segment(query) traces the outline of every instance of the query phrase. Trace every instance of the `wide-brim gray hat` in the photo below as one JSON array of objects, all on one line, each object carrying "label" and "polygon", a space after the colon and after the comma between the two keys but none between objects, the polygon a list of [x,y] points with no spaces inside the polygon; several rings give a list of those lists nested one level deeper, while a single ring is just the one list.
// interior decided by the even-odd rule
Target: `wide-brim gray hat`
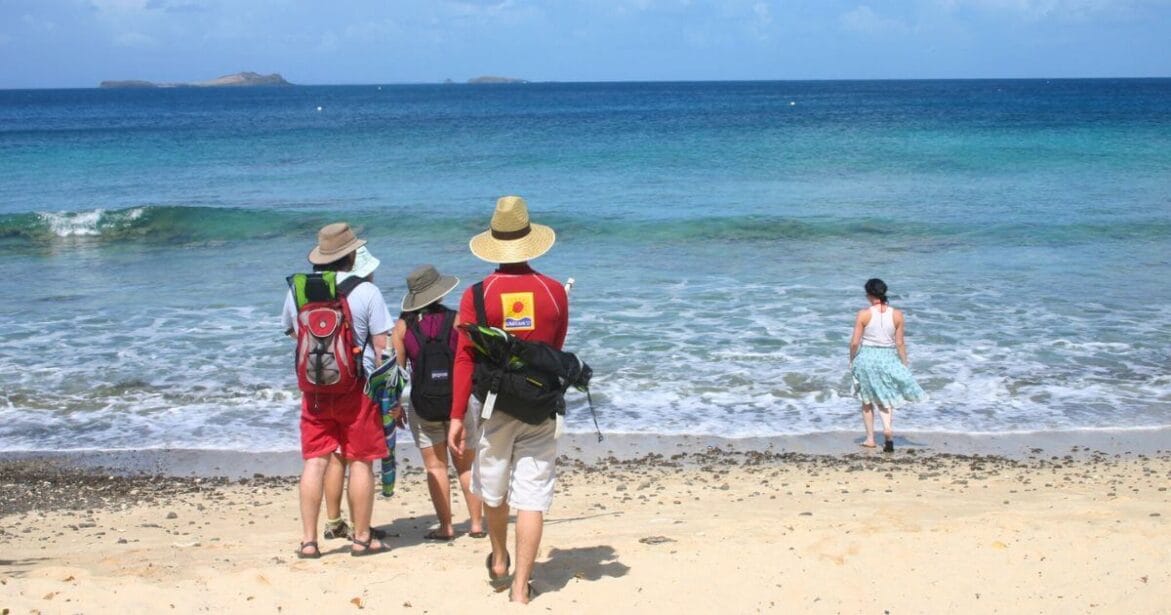
[{"label": "wide-brim gray hat", "polygon": [[474,236],[469,243],[470,250],[477,257],[490,263],[518,263],[534,259],[546,253],[555,242],[555,232],[549,226],[531,223],[526,202],[523,198],[516,196],[506,196],[498,199],[489,230]]},{"label": "wide-brim gray hat", "polygon": [[406,278],[408,290],[402,301],[401,310],[407,312],[419,310],[439,300],[453,290],[459,283],[459,277],[441,275],[433,265],[423,265],[411,272]]}]

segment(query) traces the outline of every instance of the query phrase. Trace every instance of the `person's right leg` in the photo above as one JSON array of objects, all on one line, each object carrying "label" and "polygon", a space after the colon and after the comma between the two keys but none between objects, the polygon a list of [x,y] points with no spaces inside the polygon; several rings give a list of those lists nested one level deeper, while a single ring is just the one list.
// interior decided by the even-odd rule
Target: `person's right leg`
[{"label": "person's right leg", "polygon": [[543,532],[543,513],[539,511],[518,510],[516,525],[516,566],[511,589],[512,601],[519,602],[526,604],[529,602],[528,585],[532,573]]},{"label": "person's right leg", "polygon": [[329,456],[329,460],[324,479],[324,494],[326,513],[326,529],[328,535],[331,528],[338,529],[342,524],[341,500],[343,495],[345,479],[345,465],[340,456],[335,452]]},{"label": "person's right leg", "polygon": [[552,504],[555,484],[555,464],[556,454],[555,421],[549,420],[540,425],[521,424],[517,426],[518,434],[514,444],[512,475],[510,485],[509,503],[516,511],[516,564],[511,590],[511,601],[527,603],[531,597],[529,585],[543,533],[543,516]]},{"label": "person's right leg", "polygon": [[862,406],[862,412],[864,424],[866,432],[866,438],[862,446],[871,448],[875,447],[874,420],[873,405],[864,403]]},{"label": "person's right leg", "polygon": [[448,458],[446,444],[437,443],[421,450],[422,457],[427,476],[427,485],[436,515],[440,525],[434,534],[444,537],[450,537],[454,535],[450,497],[450,488],[447,470]]},{"label": "person's right leg", "polygon": [[[328,456],[305,459],[299,489],[300,507],[303,527],[302,544],[317,542],[317,525],[323,494],[323,488],[324,478],[328,464]],[[309,547],[301,549],[307,555],[312,554],[314,548]]]}]

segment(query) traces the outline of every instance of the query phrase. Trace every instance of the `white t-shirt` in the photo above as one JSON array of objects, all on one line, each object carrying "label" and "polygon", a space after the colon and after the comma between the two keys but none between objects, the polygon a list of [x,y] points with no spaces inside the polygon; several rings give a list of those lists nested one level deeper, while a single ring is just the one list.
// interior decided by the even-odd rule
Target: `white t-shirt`
[{"label": "white t-shirt", "polygon": [[[388,333],[392,327],[393,321],[381,293],[373,283],[363,282],[354,288],[347,297],[353,321],[355,343],[366,345],[363,361],[367,374],[375,369],[375,356],[373,346],[369,343],[368,336]],[[295,335],[297,330],[297,313],[295,300],[291,290],[287,292],[282,313],[282,325],[286,331],[292,329]]]}]

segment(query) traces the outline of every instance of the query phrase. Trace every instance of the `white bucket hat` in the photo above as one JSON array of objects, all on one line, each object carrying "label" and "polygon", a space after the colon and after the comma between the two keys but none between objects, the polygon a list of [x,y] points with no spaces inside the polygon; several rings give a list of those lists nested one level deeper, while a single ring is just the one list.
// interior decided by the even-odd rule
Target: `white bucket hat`
[{"label": "white bucket hat", "polygon": [[380,264],[380,260],[373,256],[365,246],[361,246],[355,253],[355,260],[353,268],[351,272],[354,276],[365,278],[373,274]]}]

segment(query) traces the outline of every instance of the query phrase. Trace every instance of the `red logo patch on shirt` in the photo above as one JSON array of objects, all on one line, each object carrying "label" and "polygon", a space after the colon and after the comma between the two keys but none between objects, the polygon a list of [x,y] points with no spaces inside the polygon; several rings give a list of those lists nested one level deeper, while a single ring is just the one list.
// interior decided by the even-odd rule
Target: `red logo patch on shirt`
[{"label": "red logo patch on shirt", "polygon": [[503,319],[503,329],[507,331],[530,331],[535,329],[535,304],[532,292],[521,292],[517,293],[501,293],[501,300]]}]

